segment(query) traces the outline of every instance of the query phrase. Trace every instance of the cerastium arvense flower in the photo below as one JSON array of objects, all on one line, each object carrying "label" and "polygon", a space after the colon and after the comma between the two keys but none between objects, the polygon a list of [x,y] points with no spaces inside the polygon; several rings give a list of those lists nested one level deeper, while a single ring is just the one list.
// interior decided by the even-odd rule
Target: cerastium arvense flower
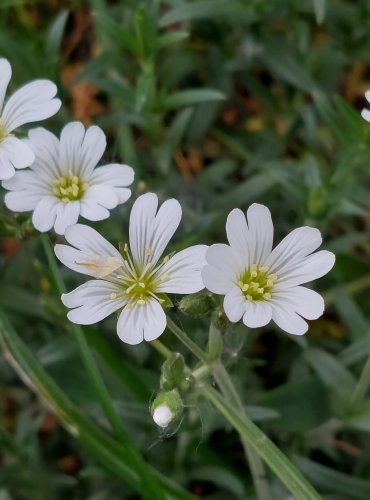
[{"label": "cerastium arvense flower", "polygon": [[134,172],[131,167],[115,163],[95,168],[104,153],[106,146],[105,133],[98,126],[92,126],[86,129],[81,122],[71,122],[64,127],[59,141],[52,133],[42,128],[33,129],[29,133],[27,144],[35,153],[35,159],[29,169],[16,173],[13,178],[3,182],[3,186],[10,192],[5,195],[5,203],[9,209],[19,212],[33,211],[32,220],[35,227],[42,232],[48,231],[53,227],[58,234],[63,234],[68,226],[76,223],[80,215],[86,219],[94,221],[109,218],[109,210],[127,201],[131,194],[131,190],[127,186],[131,185],[134,179]]},{"label": "cerastium arvense flower", "polygon": [[298,285],[312,281],[328,273],[335,263],[335,254],[325,250],[313,253],[322,243],[321,233],[316,229],[309,227],[297,228],[284,238],[278,246],[273,249],[273,226],[270,213],[267,207],[255,203],[247,210],[247,219],[241,210],[235,209],[229,214],[226,225],[227,237],[230,245],[216,244],[211,246],[206,255],[208,265],[203,269],[202,274],[205,285],[211,292],[224,295],[224,310],[230,321],[236,322],[243,318],[244,324],[252,328],[264,326],[272,320],[288,333],[299,335],[306,333],[308,326],[304,319],[317,319],[324,312],[324,302],[321,296],[313,290]]},{"label": "cerastium arvense flower", "polygon": [[75,225],[67,228],[65,235],[67,241],[72,246],[56,245],[55,252],[60,261],[75,271],[99,278],[88,282],[69,293],[62,296],[63,303],[73,310],[68,313],[69,320],[81,324],[91,324],[96,323],[115,311],[121,309],[117,325],[117,333],[124,342],[132,344],[153,340],[162,334],[166,326],[166,315],[161,305],[167,300],[163,294],[171,293],[186,294],[197,292],[204,287],[201,277],[201,270],[205,263],[206,245],[198,245],[187,248],[171,256],[161,257],[170,239],[180,223],[182,212],[179,202],[173,199],[165,201],[157,212],[158,198],[154,193],[147,193],[136,200],[131,211],[129,233],[129,243],[122,244],[121,253],[93,229],[82,225]]},{"label": "cerastium arvense flower", "polygon": [[56,84],[48,80],[36,80],[23,86],[12,95],[4,104],[5,94],[12,75],[12,71],[10,63],[6,59],[2,58],[0,60],[0,180],[10,179],[15,173],[15,169],[21,169],[30,166],[33,162],[35,157],[33,149],[23,141],[15,136],[14,131],[23,125],[48,118],[55,114],[59,109],[61,105],[61,101],[55,97],[57,90]]}]

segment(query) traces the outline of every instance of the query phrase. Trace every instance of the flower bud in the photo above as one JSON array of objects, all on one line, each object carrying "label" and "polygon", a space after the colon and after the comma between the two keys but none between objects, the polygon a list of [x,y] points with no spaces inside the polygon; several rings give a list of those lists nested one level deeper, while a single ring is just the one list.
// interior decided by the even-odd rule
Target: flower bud
[{"label": "flower bud", "polygon": [[191,380],[190,376],[185,373],[185,362],[183,356],[179,353],[172,353],[170,357],[162,364],[161,372],[160,385],[161,389],[168,390],[177,389],[181,392],[186,392],[190,388],[191,384]]},{"label": "flower bud", "polygon": [[170,424],[176,421],[181,417],[183,410],[183,405],[182,400],[177,390],[173,388],[173,390],[165,392],[160,393],[156,398],[153,403],[151,407],[151,411],[152,417],[154,421],[159,427],[166,428]]},{"label": "flower bud", "polygon": [[184,313],[189,315],[193,317],[208,316],[212,313],[216,306],[216,298],[212,294],[203,292],[199,292],[194,294],[188,295],[182,298],[179,305],[179,309]]}]

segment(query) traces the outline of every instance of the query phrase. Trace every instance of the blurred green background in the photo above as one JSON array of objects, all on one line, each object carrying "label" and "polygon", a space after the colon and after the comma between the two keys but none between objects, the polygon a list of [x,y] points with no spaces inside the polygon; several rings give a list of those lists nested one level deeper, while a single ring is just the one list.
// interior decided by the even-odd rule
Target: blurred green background
[{"label": "blurred green background", "polygon": [[[272,213],[277,241],[296,226],[311,225],[323,231],[324,247],[336,253],[337,261],[333,271],[314,286],[324,295],[327,305],[325,316],[311,324],[308,335],[299,339],[276,330],[272,324],[253,332],[239,325],[224,328],[224,361],[241,394],[247,412],[305,474],[326,499],[370,499],[370,394],[355,392],[357,382],[370,353],[370,126],[359,115],[366,102],[363,94],[370,86],[370,5],[368,1],[320,0],[197,0],[137,1],[133,0],[39,1],[4,0],[0,1],[0,57],[7,57],[13,66],[12,90],[33,78],[49,78],[57,83],[63,104],[60,113],[42,124],[57,134],[70,119],[101,125],[109,140],[104,162],[120,161],[134,167],[136,175],[132,198],[148,190],[156,191],[161,199],[178,198],[185,214],[172,249],[196,243],[225,242],[225,217],[234,206],[245,210],[253,201],[266,204]],[[161,358],[147,343],[134,347],[123,345],[116,336],[114,316],[85,330],[116,407],[139,448],[150,463],[200,498],[255,498],[238,437],[208,403],[200,400],[189,401],[180,425],[160,433],[151,420],[149,406],[158,389]],[[64,499],[115,500],[139,497],[126,484],[105,469],[59,424],[51,409],[20,380],[4,356],[0,358],[0,500]],[[22,339],[48,373],[85,414],[106,425],[79,358],[40,243],[27,214],[15,217],[2,206],[0,210],[0,307],[6,311]],[[111,219],[93,225],[112,242],[127,241],[127,226],[130,202],[114,210]],[[208,319],[185,316],[176,307],[170,312],[198,344],[205,345]],[[84,281],[77,274],[62,269],[69,289]],[[289,498],[287,492],[271,473],[275,499]],[[161,339],[171,349],[185,352],[168,331]]]}]

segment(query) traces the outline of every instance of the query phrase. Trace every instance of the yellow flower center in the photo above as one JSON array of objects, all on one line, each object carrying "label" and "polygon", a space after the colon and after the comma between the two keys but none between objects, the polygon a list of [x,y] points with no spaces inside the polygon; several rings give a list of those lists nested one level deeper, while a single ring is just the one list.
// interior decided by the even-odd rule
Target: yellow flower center
[{"label": "yellow flower center", "polygon": [[271,299],[271,294],[275,283],[277,279],[276,275],[272,273],[269,273],[269,268],[266,266],[257,266],[256,264],[252,264],[241,276],[237,283],[247,300],[252,301],[267,301]]},{"label": "yellow flower center", "polygon": [[68,175],[60,178],[54,182],[52,191],[54,195],[62,201],[66,202],[80,200],[85,192],[88,186],[81,178],[76,175],[71,171],[69,171]]}]

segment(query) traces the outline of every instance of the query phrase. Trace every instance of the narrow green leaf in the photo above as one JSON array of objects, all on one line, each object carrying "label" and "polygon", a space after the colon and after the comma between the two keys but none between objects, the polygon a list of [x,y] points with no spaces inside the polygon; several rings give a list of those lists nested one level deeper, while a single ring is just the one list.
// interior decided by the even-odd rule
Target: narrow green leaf
[{"label": "narrow green leaf", "polygon": [[[91,454],[97,460],[112,473],[128,484],[135,490],[146,496],[146,486],[127,460],[126,451],[124,447],[104,432],[95,424],[84,416],[47,374],[22,341],[3,313],[0,310],[0,345],[6,358],[29,388],[39,395],[64,426]],[[160,480],[164,491],[175,498],[189,500],[193,497],[170,480],[153,469],[152,473]]]},{"label": "narrow green leaf", "polygon": [[330,354],[319,348],[308,348],[303,354],[304,357],[326,386],[335,391],[340,398],[347,400],[348,395],[352,394],[356,384],[356,380],[353,376],[339,360]]},{"label": "narrow green leaf", "polygon": [[191,89],[174,93],[165,97],[163,101],[163,105],[165,109],[175,109],[180,107],[192,105],[209,101],[221,101],[226,99],[226,96],[221,92],[217,90],[209,89]]},{"label": "narrow green leaf", "polygon": [[171,24],[194,19],[206,19],[230,17],[235,19],[252,20],[252,6],[248,5],[244,5],[238,1],[222,0],[205,0],[201,1],[180,4],[162,16],[159,23],[162,28]]},{"label": "narrow green leaf", "polygon": [[334,470],[326,466],[314,462],[299,456],[295,461],[299,467],[317,487],[322,487],[325,491],[347,495],[347,498],[363,500],[370,497],[370,481],[354,477]]}]

